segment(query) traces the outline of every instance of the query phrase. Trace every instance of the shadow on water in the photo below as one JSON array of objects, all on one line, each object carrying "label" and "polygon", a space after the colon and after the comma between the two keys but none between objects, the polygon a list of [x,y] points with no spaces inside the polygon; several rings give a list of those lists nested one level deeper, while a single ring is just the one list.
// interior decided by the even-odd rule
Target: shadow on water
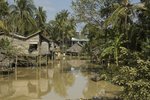
[{"label": "shadow on water", "polygon": [[84,61],[82,62],[80,59],[79,66],[74,66],[73,62],[77,64],[79,62],[74,60],[75,61],[69,60],[70,61],[62,60],[57,60],[55,61],[51,61],[48,66],[42,67],[31,67],[33,68],[28,67],[24,68],[20,67],[16,68],[14,73],[9,74],[7,78],[0,75],[0,100],[52,100],[77,100],[81,99],[94,100],[109,100],[109,98],[112,98],[116,97],[121,90],[121,87],[116,86],[110,83],[105,81],[93,82],[90,78],[90,72],[100,71],[100,69],[95,68],[90,68],[93,67]]}]

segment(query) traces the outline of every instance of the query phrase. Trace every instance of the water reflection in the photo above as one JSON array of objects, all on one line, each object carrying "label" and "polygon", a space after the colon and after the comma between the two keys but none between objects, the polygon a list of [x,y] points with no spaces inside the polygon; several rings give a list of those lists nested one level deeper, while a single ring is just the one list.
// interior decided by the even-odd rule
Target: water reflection
[{"label": "water reflection", "polygon": [[4,78],[4,76],[0,78],[0,100],[50,100],[62,100],[71,99],[86,98],[90,98],[97,95],[101,94],[102,95],[112,96],[115,94],[111,94],[115,91],[119,91],[119,87],[117,87],[105,81],[97,83],[94,82],[89,79],[89,74],[81,73],[79,65],[78,67],[70,65],[67,61],[57,60],[59,61],[54,61],[50,63],[47,67],[43,67],[37,68],[38,67],[32,68],[18,68],[15,73],[10,73],[12,74]]},{"label": "water reflection", "polygon": [[[86,87],[83,92],[85,98],[91,98],[93,96],[110,97],[113,97],[117,95],[116,93],[120,93],[121,91],[121,88],[110,83],[105,81],[94,82],[90,80],[89,79],[86,85]],[[120,89],[120,92],[119,91]]]},{"label": "water reflection", "polygon": [[64,62],[60,61],[58,62],[57,63],[57,67],[54,67],[53,80],[52,84],[53,86],[54,92],[58,93],[60,96],[66,97],[67,95],[67,89],[71,86],[73,85],[75,78],[73,74],[74,73],[68,73],[70,72],[66,73],[65,72],[64,74],[63,69],[65,69],[65,66],[60,66],[64,64],[62,63]]}]

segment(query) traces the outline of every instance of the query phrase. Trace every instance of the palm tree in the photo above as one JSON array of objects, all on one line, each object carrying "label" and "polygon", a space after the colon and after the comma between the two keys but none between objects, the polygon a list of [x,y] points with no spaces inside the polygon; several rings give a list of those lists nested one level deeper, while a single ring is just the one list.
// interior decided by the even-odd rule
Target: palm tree
[{"label": "palm tree", "polygon": [[105,22],[104,26],[107,27],[110,25],[113,27],[116,27],[114,26],[118,25],[118,20],[119,22],[121,18],[122,19],[124,23],[124,29],[123,27],[124,31],[124,35],[125,34],[127,39],[129,39],[127,30],[128,28],[128,26],[127,25],[130,20],[133,20],[131,16],[132,14],[133,16],[133,12],[138,9],[145,9],[143,4],[134,4],[128,3],[131,1],[127,0],[122,0],[122,1],[121,3],[113,4],[116,9],[112,14]]},{"label": "palm tree", "polygon": [[25,34],[22,35],[25,35],[29,33],[27,32],[32,30],[30,29],[34,27],[31,26],[35,26],[34,16],[34,12],[36,8],[35,7],[32,0],[15,0],[15,3],[17,3],[10,6],[11,11],[10,11],[12,16],[14,16],[13,19],[13,20],[18,21],[14,23],[16,23],[17,31]]},{"label": "palm tree", "polygon": [[41,29],[41,30],[45,29],[46,17],[46,11],[43,10],[43,7],[39,7],[37,10],[35,16],[37,17],[35,19],[37,23],[37,27]]},{"label": "palm tree", "polygon": [[0,0],[0,31],[7,31],[7,24],[6,24],[7,22],[7,18],[9,14],[9,10],[8,3],[7,4],[6,0]]},{"label": "palm tree", "polygon": [[62,46],[63,49],[65,47],[63,47],[65,43],[66,45],[69,40],[70,42],[71,37],[75,34],[75,30],[76,26],[75,28],[76,24],[74,18],[70,18],[69,16],[69,12],[67,10],[63,10],[57,14],[54,21],[51,21],[49,24],[50,26],[53,31],[52,34],[54,35],[52,35],[55,39],[55,40],[59,41],[59,42]]},{"label": "palm tree", "polygon": [[8,9],[9,11],[8,4],[5,0],[0,0],[0,19],[3,19],[7,14],[8,16]]},{"label": "palm tree", "polygon": [[[126,42],[127,43],[127,47],[128,49],[129,39],[129,35],[128,30],[129,32],[129,28],[128,26],[132,23],[134,19],[132,18],[133,14],[134,11],[138,9],[145,9],[143,5],[141,4],[131,4],[130,5],[129,0],[122,0],[122,2],[121,3],[113,4],[114,7],[116,7],[116,9],[108,19],[107,18],[104,24],[104,26],[107,30],[108,26],[117,31],[116,35],[119,36],[119,37],[115,37],[114,43],[109,47],[108,47],[103,51],[102,56],[104,56],[104,54],[108,53],[109,51],[109,53],[113,51],[114,51],[113,55],[114,55],[116,62],[117,67],[119,65],[118,62],[119,62],[118,59],[119,48],[123,48],[123,44],[124,46]],[[122,43],[121,42],[121,41],[125,40],[127,40]],[[122,38],[123,40],[121,40]],[[120,37],[121,36],[121,39]]]}]

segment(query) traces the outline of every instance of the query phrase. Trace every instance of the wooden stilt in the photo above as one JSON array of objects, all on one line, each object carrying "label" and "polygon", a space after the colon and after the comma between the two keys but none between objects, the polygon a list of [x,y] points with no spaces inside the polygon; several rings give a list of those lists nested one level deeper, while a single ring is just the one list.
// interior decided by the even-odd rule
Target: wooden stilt
[{"label": "wooden stilt", "polygon": [[46,79],[48,79],[48,66],[46,66]]},{"label": "wooden stilt", "polygon": [[11,66],[10,63],[10,59],[9,57],[9,61],[8,70],[8,78],[9,80],[9,76],[10,72],[9,74]]},{"label": "wooden stilt", "polygon": [[39,67],[41,67],[41,39],[38,47],[39,47],[39,60],[38,58]]},{"label": "wooden stilt", "polygon": [[48,55],[46,55],[46,67],[48,64]]},{"label": "wooden stilt", "polygon": [[39,56],[39,66],[41,69],[41,62],[42,58],[41,57],[41,53]]},{"label": "wooden stilt", "polygon": [[38,56],[36,56],[36,66],[38,67],[39,66],[38,63]]},{"label": "wooden stilt", "polygon": [[16,54],[16,58],[15,67],[15,78],[17,81],[17,68],[18,60],[18,56]]}]

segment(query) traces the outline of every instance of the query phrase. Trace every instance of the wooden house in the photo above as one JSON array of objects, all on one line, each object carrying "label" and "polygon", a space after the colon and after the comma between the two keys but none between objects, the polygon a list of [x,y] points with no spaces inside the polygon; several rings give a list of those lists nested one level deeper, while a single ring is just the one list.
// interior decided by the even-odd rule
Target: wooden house
[{"label": "wooden house", "polygon": [[44,36],[43,36],[41,31],[37,31],[39,32],[33,33],[33,34],[26,37],[12,33],[7,34],[3,33],[0,33],[0,39],[8,39],[10,41],[14,48],[15,48],[19,51],[16,52],[26,55],[37,55],[35,56],[42,54],[40,55],[45,55],[51,53],[49,51],[51,41]]},{"label": "wooden house", "polygon": [[[51,54],[50,53],[50,47],[51,41],[44,36],[43,36],[41,31],[39,31],[37,32],[32,34],[26,37],[12,33],[7,34],[5,33],[0,33],[0,40],[2,39],[6,39],[10,42],[12,46],[15,51],[15,53],[17,61],[21,61],[21,63],[14,64],[17,65],[22,65],[20,66],[24,65],[28,66],[28,64],[35,65],[36,63],[34,63],[35,61],[33,61],[29,60],[29,57],[34,57],[37,63],[38,60],[38,65],[39,63],[40,65],[44,63],[45,64],[46,62],[46,64],[48,63],[48,59],[47,55]],[[0,66],[3,66],[8,61],[5,61],[2,59],[1,58]],[[46,57],[46,61],[42,62],[44,60],[40,59],[43,57],[41,56],[45,56]],[[28,58],[25,59],[25,57],[28,57]],[[2,54],[5,55],[5,53]],[[15,60],[14,58],[12,59]],[[16,63],[15,61],[13,62]],[[38,59],[37,58],[38,56]]]}]

